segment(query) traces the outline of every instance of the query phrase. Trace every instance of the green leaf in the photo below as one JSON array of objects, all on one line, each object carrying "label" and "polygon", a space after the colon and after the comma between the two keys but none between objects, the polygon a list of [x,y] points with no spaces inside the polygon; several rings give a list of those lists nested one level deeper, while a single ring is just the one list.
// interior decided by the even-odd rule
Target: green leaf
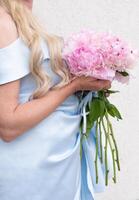
[{"label": "green leaf", "polygon": [[106,92],[110,94],[117,93],[120,91],[108,90],[106,90]]},{"label": "green leaf", "polygon": [[122,74],[120,75],[127,77],[125,76],[129,76],[128,72],[125,71],[121,72],[118,71],[117,73]]},{"label": "green leaf", "polygon": [[121,115],[119,111],[116,107],[116,106],[110,103],[107,103],[106,106],[108,113],[113,117],[117,117],[118,119],[122,119]]},{"label": "green leaf", "polygon": [[101,90],[99,91],[98,92],[98,97],[101,99],[105,96],[104,91],[105,90]]},{"label": "green leaf", "polygon": [[105,102],[102,100],[98,98],[95,98],[91,103],[89,116],[92,121],[96,121],[98,118],[103,116],[104,115],[105,107]]},{"label": "green leaf", "polygon": [[91,130],[94,125],[94,121],[92,120],[91,119],[89,115],[87,115],[87,127],[86,134],[88,137]]},{"label": "green leaf", "polygon": [[[98,97],[94,97],[92,101],[90,103],[90,107],[89,114],[87,116],[87,123],[86,136],[89,136],[89,134],[91,130],[91,129],[94,125],[95,121],[100,117],[102,118],[104,115],[106,111],[106,107],[105,102],[106,104],[106,99],[101,99]],[[87,109],[88,111],[88,108]]]}]

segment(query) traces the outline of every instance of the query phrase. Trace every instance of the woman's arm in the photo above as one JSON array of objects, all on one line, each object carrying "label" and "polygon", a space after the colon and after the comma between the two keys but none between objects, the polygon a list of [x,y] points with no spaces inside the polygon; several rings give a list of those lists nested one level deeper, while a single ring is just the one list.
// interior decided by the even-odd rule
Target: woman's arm
[{"label": "woman's arm", "polygon": [[37,124],[42,120],[45,118],[55,110],[64,100],[74,92],[74,85],[75,84],[71,83],[59,89],[53,90],[49,90],[45,96],[38,99],[35,99],[30,101],[23,104],[18,104],[19,81],[20,80],[17,80],[0,86],[0,108],[1,112],[0,117],[0,135],[3,140],[8,142],[12,140]]},{"label": "woman's arm", "polygon": [[[13,140],[17,137],[37,124],[42,120],[52,113],[68,96],[72,95],[75,91],[82,90],[92,90],[96,91],[101,89],[110,87],[110,81],[99,81],[94,79],[90,77],[81,77],[75,79],[67,85],[59,89],[55,89],[49,90],[45,96],[41,98],[27,102],[23,104],[19,104],[18,99],[19,99],[20,81],[19,79],[11,82],[0,85],[0,138],[7,142],[9,142]],[[8,45],[16,39],[17,39],[17,34],[15,25],[11,22],[8,21],[9,19],[5,21],[0,17],[0,49]],[[12,71],[12,65],[11,68]]]},{"label": "woman's arm", "polygon": [[50,89],[45,96],[38,99],[35,99],[30,101],[23,104],[19,104],[18,102],[20,81],[18,80],[7,83],[0,86],[0,121],[0,136],[4,141],[9,142],[13,140],[20,135],[21,135],[26,131],[34,126],[53,112],[64,100],[75,92],[79,90],[94,90],[94,91],[103,89],[107,89],[111,87],[110,81],[106,81],[96,80],[90,77],[86,77],[82,76],[82,77],[77,78],[72,81],[68,84],[58,89]]}]

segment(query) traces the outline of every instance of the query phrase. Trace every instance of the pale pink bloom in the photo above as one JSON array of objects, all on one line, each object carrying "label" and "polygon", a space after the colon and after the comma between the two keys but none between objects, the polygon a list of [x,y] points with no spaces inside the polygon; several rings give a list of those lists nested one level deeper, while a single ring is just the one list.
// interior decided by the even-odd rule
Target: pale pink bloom
[{"label": "pale pink bloom", "polygon": [[[94,78],[109,80],[111,81],[115,79],[115,76],[117,71],[122,72],[133,68],[134,65],[136,60],[139,56],[139,54],[130,47],[129,46],[126,42],[118,37],[113,35],[109,33],[96,33],[95,31],[91,30],[83,30],[78,33],[74,34],[72,34],[67,40],[66,38],[62,54],[64,59],[66,60],[69,66],[70,70],[71,73],[77,76],[83,75],[95,77]],[[119,77],[118,75],[117,80]]]},{"label": "pale pink bloom", "polygon": [[130,79],[130,76],[122,76],[120,73],[116,72],[115,77],[114,81],[115,80],[116,80],[121,83],[124,84],[128,84]]}]

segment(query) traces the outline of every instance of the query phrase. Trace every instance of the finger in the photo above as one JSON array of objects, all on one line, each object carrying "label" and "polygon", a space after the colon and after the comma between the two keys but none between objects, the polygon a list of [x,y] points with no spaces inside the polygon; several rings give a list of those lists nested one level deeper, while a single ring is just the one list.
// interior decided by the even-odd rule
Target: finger
[{"label": "finger", "polygon": [[98,81],[98,79],[93,77],[91,77],[89,78],[93,81]]},{"label": "finger", "polygon": [[111,87],[111,82],[109,81],[105,81],[103,89],[110,89]]},{"label": "finger", "polygon": [[108,88],[107,87],[109,83],[109,81],[97,79],[96,82],[96,83],[99,88],[104,90]]},{"label": "finger", "polygon": [[96,81],[96,85],[98,89],[99,90],[103,90],[104,86],[104,81],[100,80],[98,80]]}]

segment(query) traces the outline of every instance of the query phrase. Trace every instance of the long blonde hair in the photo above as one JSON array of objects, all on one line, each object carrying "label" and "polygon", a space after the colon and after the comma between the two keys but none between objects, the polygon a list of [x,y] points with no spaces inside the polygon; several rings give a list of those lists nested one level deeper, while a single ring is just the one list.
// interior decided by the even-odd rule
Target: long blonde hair
[{"label": "long blonde hair", "polygon": [[36,89],[31,96],[32,100],[37,98],[42,97],[47,93],[49,89],[49,85],[51,81],[51,78],[42,67],[42,52],[40,46],[40,42],[41,38],[43,38],[47,44],[49,49],[50,59],[50,65],[52,69],[55,73],[61,77],[61,81],[57,84],[52,87],[55,88],[59,88],[69,83],[71,79],[70,78],[70,74],[68,69],[65,65],[62,58],[62,50],[63,42],[62,38],[55,35],[50,34],[46,33],[42,27],[38,22],[29,9],[25,6],[24,6],[22,1],[20,0],[0,0],[0,6],[1,6],[10,14],[16,25],[18,32],[19,35],[31,50],[30,63],[30,70],[32,74],[37,82],[37,87]]}]

